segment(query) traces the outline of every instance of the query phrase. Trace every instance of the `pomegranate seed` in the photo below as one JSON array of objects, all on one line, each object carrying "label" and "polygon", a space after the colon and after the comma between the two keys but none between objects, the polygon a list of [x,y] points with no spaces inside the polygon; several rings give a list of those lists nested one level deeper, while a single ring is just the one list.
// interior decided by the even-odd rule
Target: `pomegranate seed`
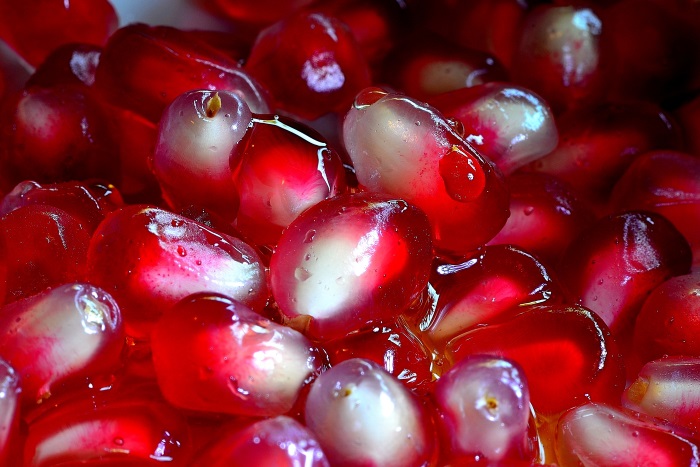
[{"label": "pomegranate seed", "polygon": [[413,394],[375,363],[362,359],[351,359],[340,363],[319,376],[312,386],[305,407],[305,423],[316,435],[331,464],[335,466],[368,465],[396,466],[415,465],[429,465],[435,454],[431,422]]},{"label": "pomegranate seed", "polygon": [[197,411],[255,416],[271,416],[284,414],[291,410],[303,385],[324,365],[321,356],[304,336],[292,329],[274,323],[254,312],[243,304],[220,295],[196,294],[183,299],[161,317],[152,334],[153,360],[160,388],[168,401],[175,406]]},{"label": "pomegranate seed", "polygon": [[320,202],[300,215],[283,234],[270,262],[271,287],[278,306],[285,317],[313,338],[326,340],[339,337],[377,322],[397,317],[417,298],[427,284],[432,253],[429,221],[420,210],[401,200],[369,193],[361,193],[340,196]]},{"label": "pomegranate seed", "polygon": [[68,378],[73,379],[96,372],[110,371],[117,367],[123,346],[123,325],[119,307],[112,297],[102,289],[83,283],[73,283],[54,288],[42,293],[4,306],[0,315],[0,353],[20,376],[23,401],[40,403],[51,395],[52,386]]}]

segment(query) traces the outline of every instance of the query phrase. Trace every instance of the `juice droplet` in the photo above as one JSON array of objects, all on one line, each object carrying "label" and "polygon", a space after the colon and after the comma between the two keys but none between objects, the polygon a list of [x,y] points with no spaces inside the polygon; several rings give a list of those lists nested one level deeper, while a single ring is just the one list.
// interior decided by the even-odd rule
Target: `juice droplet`
[{"label": "juice droplet", "polygon": [[445,186],[446,190],[450,197],[459,202],[469,202],[479,197],[485,189],[486,181],[486,176],[478,160],[461,146],[455,145],[442,157],[439,163],[439,172]]}]

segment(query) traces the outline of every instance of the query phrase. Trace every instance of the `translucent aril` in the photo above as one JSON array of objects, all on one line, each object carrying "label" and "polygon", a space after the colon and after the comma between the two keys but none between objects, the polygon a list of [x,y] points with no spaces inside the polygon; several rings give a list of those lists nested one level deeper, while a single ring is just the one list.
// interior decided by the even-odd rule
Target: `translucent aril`
[{"label": "translucent aril", "polygon": [[434,108],[403,95],[382,92],[376,88],[368,88],[361,92],[344,120],[342,134],[344,145],[352,161],[359,184],[370,191],[385,193],[402,198],[422,209],[428,216],[432,224],[436,247],[443,251],[464,253],[486,243],[503,225],[508,216],[508,192],[500,171],[488,160],[482,156],[460,137],[449,121]]},{"label": "translucent aril", "polygon": [[525,165],[551,152],[557,145],[559,137],[553,114],[547,102],[534,92],[521,86],[499,82],[492,82],[439,94],[430,98],[429,102],[447,117],[459,120],[464,128],[464,138],[477,150],[496,164],[504,174],[508,174]]},{"label": "translucent aril", "polygon": [[241,428],[239,422],[226,430],[221,430],[214,435],[214,440],[196,457],[196,464],[214,467],[225,467],[233,464],[242,465],[267,465],[281,467],[329,467],[330,465],[314,434],[307,428],[295,419],[283,415],[254,422],[246,427]]},{"label": "translucent aril", "polygon": [[697,338],[700,328],[700,272],[694,271],[690,273],[670,278],[652,290],[642,305],[634,325],[634,354],[640,365],[652,360],[667,356],[684,356],[700,358],[700,343]]},{"label": "translucent aril", "polygon": [[324,199],[335,196],[346,191],[345,171],[339,155],[318,133],[286,117],[254,115],[246,136],[236,149],[230,160],[234,184],[240,196],[240,208],[234,225],[244,236],[257,245],[273,246],[277,243],[282,232],[300,213]]},{"label": "translucent aril", "polygon": [[565,413],[559,420],[556,437],[556,451],[559,464],[563,467],[586,465],[610,465],[612,461],[617,465],[647,465],[666,466],[697,465],[700,460],[698,445],[676,433],[673,427],[658,420],[625,411],[610,405],[587,403]]},{"label": "translucent aril", "polygon": [[229,159],[251,124],[252,114],[246,103],[235,92],[199,90],[186,92],[175,99],[165,110],[160,120],[156,145],[150,164],[165,198],[172,209],[178,210],[192,205],[208,209],[226,219],[233,220],[238,208],[238,192],[233,182]]},{"label": "translucent aril", "polygon": [[549,272],[541,262],[527,252],[511,246],[487,246],[477,254],[457,264],[444,263],[438,265],[431,281],[438,295],[438,299],[430,320],[423,324],[422,329],[431,342],[442,349],[450,339],[473,327],[501,320],[517,311],[518,307],[561,299],[562,294]]},{"label": "translucent aril", "polygon": [[83,283],[74,283],[56,287],[34,296],[4,306],[0,315],[0,353],[18,373],[21,379],[23,401],[29,403],[40,402],[49,397],[54,386],[68,379],[74,380],[95,373],[102,373],[115,370],[124,344],[123,327],[119,306],[107,292],[95,286]]},{"label": "translucent aril", "polygon": [[256,251],[242,240],[217,231],[195,221],[159,208],[139,205],[131,205],[111,213],[99,227],[93,236],[88,250],[87,269],[92,282],[110,291],[119,302],[124,316],[127,332],[134,337],[147,337],[151,328],[160,315],[182,298],[192,293],[206,291],[221,293],[240,301],[256,310],[261,310],[268,298],[265,269]]},{"label": "translucent aril", "polygon": [[319,376],[312,386],[307,399],[304,413],[306,425],[314,432],[331,464],[335,466],[367,465],[388,467],[429,465],[435,453],[432,424],[421,405],[412,393],[375,363],[362,359],[351,359],[338,364]]},{"label": "translucent aril", "polygon": [[22,445],[19,439],[20,433],[19,415],[20,411],[18,406],[21,390],[18,373],[3,359],[0,359],[0,464],[5,465],[14,465],[18,462],[19,448]]},{"label": "translucent aril", "polygon": [[152,333],[152,354],[159,386],[166,399],[175,406],[204,413],[231,414],[261,417],[281,415],[291,410],[305,384],[325,364],[322,356],[305,336],[291,328],[274,323],[253,311],[243,304],[221,295],[203,293],[187,296],[161,317]]},{"label": "translucent aril", "polygon": [[544,416],[556,415],[573,406],[589,400],[607,402],[618,401],[624,388],[625,375],[622,357],[605,323],[594,313],[582,307],[557,304],[544,304],[523,308],[521,312],[502,322],[474,328],[452,339],[447,346],[445,354],[453,365],[470,355],[483,354],[497,355],[517,363],[523,370],[528,380],[532,403],[537,413]]},{"label": "translucent aril", "polygon": [[697,435],[700,428],[700,357],[683,357],[679,356],[654,360],[644,365],[637,377],[625,391],[622,401],[623,406],[631,410],[649,415],[687,428]]},{"label": "translucent aril", "polygon": [[557,5],[539,5],[527,13],[520,28],[511,71],[514,82],[530,88],[542,96],[557,111],[598,101],[602,98],[605,59],[601,46],[601,36],[605,25],[593,9],[583,6]]},{"label": "translucent aril", "polygon": [[444,458],[465,458],[470,455],[477,459],[485,458],[495,463],[511,459],[533,459],[533,447],[528,445],[528,426],[530,415],[530,399],[528,385],[524,372],[517,364],[501,358],[483,355],[466,357],[441,376],[435,385],[434,396],[437,408],[437,422],[445,444]]},{"label": "translucent aril", "polygon": [[340,196],[320,202],[300,215],[284,232],[270,261],[270,278],[273,295],[284,317],[313,338],[326,340],[340,337],[378,321],[396,318],[420,295],[427,283],[432,255],[430,227],[429,221],[422,211],[400,199],[372,193],[359,193]]},{"label": "translucent aril", "polygon": [[616,335],[632,325],[644,301],[651,291],[670,277],[686,274],[690,271],[692,257],[688,242],[668,220],[655,213],[640,211],[627,211],[600,219],[574,239],[563,256],[558,275],[570,299],[596,312]]}]

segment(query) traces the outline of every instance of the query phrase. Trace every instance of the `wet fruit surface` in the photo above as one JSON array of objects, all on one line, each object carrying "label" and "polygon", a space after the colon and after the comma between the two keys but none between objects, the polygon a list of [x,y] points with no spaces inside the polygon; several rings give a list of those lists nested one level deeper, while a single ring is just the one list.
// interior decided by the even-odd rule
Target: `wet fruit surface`
[{"label": "wet fruit surface", "polygon": [[353,0],[156,0],[141,3],[124,0],[0,0],[0,466],[94,465],[231,465],[407,467],[577,465],[698,465],[700,393],[700,234],[700,139],[700,12],[693,1]]}]

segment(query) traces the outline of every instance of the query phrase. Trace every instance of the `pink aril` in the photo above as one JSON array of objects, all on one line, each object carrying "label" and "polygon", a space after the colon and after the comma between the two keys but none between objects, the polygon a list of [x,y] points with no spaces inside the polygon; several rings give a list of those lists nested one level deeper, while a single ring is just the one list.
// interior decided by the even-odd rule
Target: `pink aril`
[{"label": "pink aril", "polygon": [[662,467],[668,467],[685,465],[689,466],[698,464],[700,457],[697,444],[679,435],[673,427],[658,420],[628,412],[611,405],[588,403],[568,411],[561,417],[557,428],[556,443],[557,458],[560,466],[569,467],[584,465],[652,465]]},{"label": "pink aril", "polygon": [[277,22],[259,33],[244,68],[270,91],[278,108],[283,111],[299,118],[313,120],[329,112],[343,113],[352,102],[357,92],[370,84],[369,68],[352,34],[342,22],[331,16],[313,12],[299,12]]},{"label": "pink aril", "polygon": [[244,303],[255,310],[262,310],[268,298],[265,268],[254,249],[238,238],[216,231],[187,218],[159,208],[139,205],[131,205],[112,212],[100,225],[93,236],[87,253],[87,275],[93,283],[104,288],[114,295],[122,309],[128,334],[134,337],[146,338],[157,319],[171,306],[189,294],[206,291],[223,293]]},{"label": "pink aril", "polygon": [[690,248],[686,240],[668,220],[658,214],[639,211],[630,211],[602,218],[581,233],[569,246],[558,268],[559,275],[569,299],[596,312],[616,336],[629,331],[644,301],[651,291],[670,277],[686,274],[690,271],[692,257]]},{"label": "pink aril", "polygon": [[107,390],[92,398],[75,397],[55,407],[28,423],[26,441],[24,447],[24,465],[31,466],[74,465],[133,465],[144,466],[164,464],[182,466],[189,465],[192,449],[190,428],[182,415],[163,401],[154,389],[142,384],[136,387],[139,391]]},{"label": "pink aril", "polygon": [[432,255],[430,225],[424,212],[400,199],[372,193],[358,193],[338,196],[321,202],[302,213],[284,232],[270,261],[270,277],[273,296],[285,320],[315,339],[327,340],[340,337],[379,322],[396,318],[420,295],[427,284]]},{"label": "pink aril", "polygon": [[596,220],[593,210],[570,185],[557,177],[542,173],[532,173],[518,172],[511,175],[507,180],[510,193],[510,216],[504,226],[494,238],[489,241],[488,245],[514,245],[534,255],[548,265],[557,265],[570,242]]},{"label": "pink aril", "polygon": [[463,359],[444,374],[435,385],[434,396],[437,411],[436,422],[444,441],[442,457],[443,462],[456,458],[463,460],[471,455],[475,460],[484,458],[494,463],[506,462],[510,460],[533,460],[535,453],[534,446],[529,445],[530,398],[528,384],[523,371],[518,365],[506,360],[485,355],[475,355]]},{"label": "pink aril", "polygon": [[0,465],[15,465],[19,462],[19,458],[21,451],[21,446],[19,416],[20,412],[19,407],[19,402],[21,391],[18,374],[6,361],[0,358]]},{"label": "pink aril", "polygon": [[367,88],[360,93],[344,120],[342,134],[344,145],[351,159],[360,185],[369,191],[383,193],[402,198],[422,209],[431,221],[436,249],[445,252],[464,254],[484,244],[493,237],[504,224],[508,216],[508,191],[500,171],[487,159],[483,157],[458,134],[448,120],[434,108],[409,97],[394,93],[388,93],[378,88]]},{"label": "pink aril", "polygon": [[700,265],[700,232],[697,227],[700,216],[700,159],[697,155],[669,150],[658,150],[644,153],[637,157],[627,169],[614,186],[610,203],[613,209],[620,211],[627,210],[641,210],[655,212],[667,218],[683,235],[688,241],[693,251],[693,266]]},{"label": "pink aril", "polygon": [[623,406],[631,410],[652,416],[686,428],[692,432],[696,438],[700,432],[700,357],[669,357],[648,362],[641,370],[638,376],[625,391],[622,401]]},{"label": "pink aril", "polygon": [[438,299],[430,320],[421,326],[426,338],[438,347],[443,348],[454,337],[469,329],[485,324],[504,320],[517,312],[520,307],[540,303],[562,300],[562,292],[546,268],[535,257],[524,251],[511,246],[500,245],[486,247],[473,256],[457,264],[445,263],[439,264],[434,272],[432,282],[438,295]]},{"label": "pink aril", "polygon": [[186,92],[175,99],[165,110],[160,121],[155,149],[149,161],[152,170],[161,188],[164,198],[172,209],[177,210],[193,205],[208,208],[227,220],[234,220],[238,207],[239,195],[233,180],[229,160],[232,153],[252,123],[252,115],[246,103],[232,91],[212,91],[200,90]]},{"label": "pink aril", "polygon": [[118,367],[121,352],[124,345],[123,324],[119,307],[112,297],[104,290],[85,283],[73,283],[55,287],[39,294],[12,303],[3,307],[0,314],[0,354],[16,370],[21,382],[23,404],[40,403],[51,396],[52,389],[58,383],[97,373],[113,371]]},{"label": "pink aril", "polygon": [[331,467],[314,434],[307,428],[295,419],[282,415],[258,421],[246,427],[235,426],[216,434],[214,440],[193,461],[198,465],[204,465],[212,467],[225,467],[233,464],[242,465],[266,465],[280,467]]},{"label": "pink aril", "polygon": [[435,95],[429,99],[430,104],[437,108],[446,117],[458,120],[463,126],[463,137],[477,150],[496,164],[503,173],[507,175],[554,150],[557,145],[559,137],[553,114],[547,102],[534,92],[521,86],[500,82],[489,82]]},{"label": "pink aril", "polygon": [[201,293],[186,297],[162,315],[152,333],[153,360],[159,385],[166,399],[176,407],[211,414],[229,414],[259,417],[283,415],[292,409],[302,389],[325,364],[322,352],[317,349],[300,333],[290,328],[272,322],[241,303],[221,295]]},{"label": "pink aril", "polygon": [[618,401],[624,388],[625,375],[622,357],[605,323],[594,313],[580,306],[552,305],[545,304],[526,308],[511,318],[502,322],[474,328],[454,338],[448,345],[445,353],[452,365],[471,355],[486,354],[501,357],[512,361],[521,366],[529,383],[531,399],[536,412],[546,417],[555,416],[575,405],[589,400],[608,402]]},{"label": "pink aril", "polygon": [[634,329],[634,346],[633,353],[640,365],[652,360],[667,356],[684,356],[700,358],[700,343],[697,338],[700,328],[700,272],[693,272],[689,274],[672,277],[653,289],[644,302],[636,318]]},{"label": "pink aril", "polygon": [[536,6],[527,13],[520,28],[511,73],[514,82],[533,90],[543,97],[556,112],[600,101],[603,96],[603,86],[606,75],[606,65],[601,42],[604,25],[598,14],[593,9],[583,6],[545,4]]},{"label": "pink aril", "polygon": [[237,230],[257,245],[274,246],[279,240],[283,230],[301,213],[321,201],[346,192],[346,182],[344,169],[338,153],[315,131],[289,118],[269,115],[254,115],[247,133],[243,139],[235,148],[230,160],[234,184],[240,197],[240,207],[234,224]]},{"label": "pink aril", "polygon": [[361,465],[391,467],[432,465],[437,454],[433,424],[425,409],[414,395],[376,363],[359,358],[344,361],[319,376],[313,384],[309,393],[304,412],[306,425],[316,436],[331,465],[340,467]]},{"label": "pink aril", "polygon": [[385,80],[397,89],[418,100],[428,100],[433,96],[461,89],[474,87],[491,81],[507,81],[507,73],[502,64],[492,55],[478,50],[459,47],[439,37],[421,31],[410,36],[394,49],[383,65],[383,75]]},{"label": "pink aril", "polygon": [[6,293],[0,302],[9,302],[36,294],[47,288],[82,279],[85,270],[86,258],[91,232],[80,220],[62,209],[50,205],[30,204],[11,211],[0,218],[0,241],[4,249],[4,262],[7,269],[6,278]]}]

